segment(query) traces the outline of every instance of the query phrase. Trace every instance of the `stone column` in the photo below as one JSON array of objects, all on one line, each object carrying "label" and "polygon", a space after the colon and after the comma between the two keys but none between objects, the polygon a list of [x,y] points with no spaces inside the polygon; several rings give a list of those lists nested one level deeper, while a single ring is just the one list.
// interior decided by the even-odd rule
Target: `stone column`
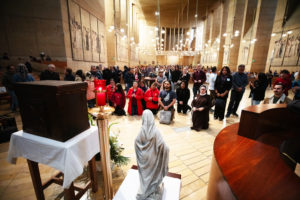
[{"label": "stone column", "polygon": [[225,43],[225,37],[223,37],[223,33],[227,32],[226,31],[227,23],[228,14],[229,0],[225,0],[222,4],[221,2],[221,15],[220,22],[221,20],[220,27],[220,43],[218,53],[218,63],[217,68],[220,70],[223,66],[224,49],[223,46]]},{"label": "stone column", "polygon": [[114,19],[114,1],[112,0],[105,0],[105,16],[106,34],[107,58],[107,62],[108,66],[115,65],[116,61],[116,39],[115,32],[114,30],[110,32],[108,31],[110,27],[111,26],[115,26]]},{"label": "stone column", "polygon": [[257,72],[264,72],[265,70],[268,52],[271,36],[276,9],[277,4],[277,0],[270,1],[258,0],[257,10],[256,15],[254,26],[253,34],[255,37],[256,41],[250,48],[250,57],[249,55],[250,63],[250,71]]},{"label": "stone column", "polygon": [[235,1],[234,10],[234,15],[229,17],[232,17],[232,24],[227,24],[230,26],[232,26],[228,28],[232,30],[228,33],[231,40],[230,44],[229,59],[229,65],[230,69],[236,71],[237,69],[238,61],[238,57],[240,45],[241,35],[243,25],[243,21],[245,4],[245,0],[237,0]]}]

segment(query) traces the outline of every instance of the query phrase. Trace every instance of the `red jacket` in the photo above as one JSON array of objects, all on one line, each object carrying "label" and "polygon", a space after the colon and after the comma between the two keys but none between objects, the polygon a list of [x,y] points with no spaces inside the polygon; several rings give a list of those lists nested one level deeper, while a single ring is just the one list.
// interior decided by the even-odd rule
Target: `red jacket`
[{"label": "red jacket", "polygon": [[278,78],[274,81],[273,86],[276,86],[274,85],[281,82],[285,87],[284,92],[287,97],[288,95],[288,90],[291,89],[291,81],[289,77],[286,79],[284,79],[280,77]]},{"label": "red jacket", "polygon": [[124,109],[125,105],[125,94],[122,94],[118,92],[114,92],[112,98],[113,105],[114,104],[116,104],[116,106],[120,106],[119,107]]},{"label": "red jacket", "polygon": [[111,88],[111,85],[108,85],[106,88],[106,95],[108,100],[112,101],[112,97],[114,92],[115,92],[115,87],[113,88]]},{"label": "red jacket", "polygon": [[[142,115],[143,109],[141,101],[142,98],[143,100],[143,93],[142,89],[138,88],[137,87],[136,94],[137,105],[138,111],[138,115]],[[131,113],[132,109],[131,104],[132,100],[133,88],[131,87],[128,92],[127,97],[128,99],[129,97],[128,112],[130,116],[132,112]]]},{"label": "red jacket", "polygon": [[[159,105],[158,106],[159,90],[157,88],[153,91],[150,87],[145,93],[144,95],[144,99],[146,103],[146,108],[151,109],[158,109]],[[152,97],[152,100],[149,100],[149,97]],[[156,103],[153,103],[153,101],[158,103],[154,104]]]}]

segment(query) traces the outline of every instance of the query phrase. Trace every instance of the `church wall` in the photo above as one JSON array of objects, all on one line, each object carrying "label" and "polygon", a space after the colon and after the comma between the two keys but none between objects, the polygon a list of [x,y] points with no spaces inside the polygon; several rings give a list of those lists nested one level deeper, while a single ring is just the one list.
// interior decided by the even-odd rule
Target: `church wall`
[{"label": "church wall", "polygon": [[[107,66],[106,43],[104,7],[104,1],[92,0],[60,0],[61,5],[62,25],[63,23],[64,40],[67,64],[69,68],[70,67],[75,71],[81,69],[85,72],[90,70],[90,66],[102,64],[103,66]],[[81,26],[81,30],[73,29],[71,24],[74,16],[77,24],[78,22]],[[85,32],[85,27],[88,27],[89,32]],[[80,38],[79,42],[76,42],[76,38]],[[69,31],[72,30],[72,33]],[[98,44],[94,43],[98,42]]]},{"label": "church wall", "polygon": [[268,49],[268,54],[265,72],[269,70],[269,67],[274,73],[275,69],[279,73],[282,69],[286,69],[291,72],[300,70],[300,63],[299,59],[300,47],[300,4],[286,22],[284,26],[282,26],[283,21],[287,2],[287,0],[278,0],[276,12],[272,31],[273,35],[270,41],[270,45]]},{"label": "church wall", "polygon": [[1,55],[6,51],[9,55],[10,59],[19,59],[28,60],[29,55],[40,59],[40,53],[43,52],[54,60],[65,61],[66,57],[64,42],[62,22],[61,23],[60,0],[54,0],[50,1],[44,0],[31,0],[27,1],[7,0],[3,0],[1,3],[1,14],[0,19],[2,26],[0,30],[0,51]]}]

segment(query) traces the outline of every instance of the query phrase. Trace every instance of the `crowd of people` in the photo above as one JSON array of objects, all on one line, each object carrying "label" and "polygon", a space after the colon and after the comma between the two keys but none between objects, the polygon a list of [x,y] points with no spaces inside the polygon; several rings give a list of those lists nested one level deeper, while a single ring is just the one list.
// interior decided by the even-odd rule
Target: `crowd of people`
[{"label": "crowd of people", "polygon": [[[298,72],[292,74],[287,70],[282,70],[279,75],[271,72],[266,73],[245,73],[245,65],[239,65],[237,72],[231,73],[230,68],[225,65],[219,72],[216,67],[205,68],[199,64],[195,68],[179,66],[146,66],[131,68],[124,66],[123,72],[116,66],[108,68],[100,66],[91,66],[89,71],[85,73],[80,69],[73,73],[72,68],[66,68],[64,75],[63,80],[84,82],[88,83],[87,96],[88,108],[96,106],[94,80],[97,79],[102,79],[106,80],[106,94],[109,105],[115,107],[114,115],[142,115],[144,109],[149,109],[155,116],[159,110],[171,111],[171,122],[174,118],[175,106],[177,101],[177,112],[185,114],[190,111],[192,112],[192,120],[193,124],[191,128],[198,131],[208,128],[209,112],[213,112],[214,119],[222,120],[232,115],[238,117],[237,110],[246,88],[249,83],[250,91],[251,105],[257,105],[261,103],[287,103],[291,101],[288,97],[288,92],[291,88],[294,95],[294,100],[300,100],[300,73]],[[12,99],[11,106],[11,111],[16,111],[18,104],[13,85],[18,82],[26,82],[35,80],[25,64],[19,64],[16,69],[14,66],[7,66],[7,72],[3,75],[2,83],[6,88]],[[61,80],[60,76],[53,64],[49,64],[47,69],[40,73],[40,80]],[[265,99],[265,92],[269,85],[273,89],[274,95]],[[193,98],[191,105],[188,103],[191,96],[189,84],[193,84],[192,88]],[[230,98],[226,114],[225,109],[230,91]],[[125,112],[126,99],[128,99],[128,110]],[[125,87],[122,87],[121,80],[123,80]]]}]

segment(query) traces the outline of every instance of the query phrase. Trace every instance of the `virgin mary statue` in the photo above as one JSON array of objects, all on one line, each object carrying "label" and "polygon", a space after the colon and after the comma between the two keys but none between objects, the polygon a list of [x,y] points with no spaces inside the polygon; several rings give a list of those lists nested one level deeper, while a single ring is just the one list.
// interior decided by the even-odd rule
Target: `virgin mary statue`
[{"label": "virgin mary statue", "polygon": [[136,197],[139,200],[158,200],[162,198],[163,187],[161,184],[164,177],[168,172],[169,149],[165,143],[161,135],[159,130],[156,128],[153,113],[149,110],[144,110],[142,117],[142,126],[140,131],[135,141],[135,148],[137,160],[138,169],[139,173],[140,187],[138,193]]}]

